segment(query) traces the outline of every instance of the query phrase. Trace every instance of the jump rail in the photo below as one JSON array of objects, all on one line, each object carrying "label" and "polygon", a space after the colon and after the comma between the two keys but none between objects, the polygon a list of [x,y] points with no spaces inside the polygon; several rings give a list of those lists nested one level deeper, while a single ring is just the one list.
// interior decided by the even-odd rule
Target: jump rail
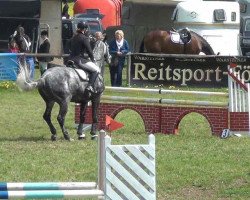
[{"label": "jump rail", "polygon": [[191,95],[208,96],[223,96],[227,97],[228,95],[228,93],[220,92],[215,92],[197,91],[187,91],[175,90],[157,89],[152,89],[138,88],[134,88],[116,87],[110,87],[108,86],[104,88],[106,91],[119,92],[123,93],[128,92],[141,92],[147,94],[187,94]]},{"label": "jump rail", "polygon": [[222,102],[202,101],[182,100],[169,99],[165,99],[159,98],[161,99],[155,98],[143,98],[131,97],[113,96],[109,96],[103,95],[102,98],[102,100],[113,101],[133,102],[142,103],[151,103],[168,104],[187,105],[202,106],[206,106],[223,107],[227,107],[228,105],[228,103]]}]

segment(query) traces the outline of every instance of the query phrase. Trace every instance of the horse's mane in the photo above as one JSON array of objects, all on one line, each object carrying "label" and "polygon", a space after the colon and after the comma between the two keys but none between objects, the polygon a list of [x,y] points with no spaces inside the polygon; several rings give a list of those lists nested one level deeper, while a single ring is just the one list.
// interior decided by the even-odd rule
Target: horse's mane
[{"label": "horse's mane", "polygon": [[208,55],[213,55],[215,54],[211,46],[202,36],[195,32],[191,30],[190,31],[191,35],[195,36],[195,37],[199,38],[202,43],[202,52]]}]

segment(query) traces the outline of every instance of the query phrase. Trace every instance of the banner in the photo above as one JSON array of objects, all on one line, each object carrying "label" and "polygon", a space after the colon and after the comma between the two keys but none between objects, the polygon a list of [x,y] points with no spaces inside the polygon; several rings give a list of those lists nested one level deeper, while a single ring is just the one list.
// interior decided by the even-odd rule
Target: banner
[{"label": "banner", "polygon": [[161,86],[175,86],[179,87],[184,86],[215,87],[227,87],[228,83],[228,66],[231,62],[237,64],[237,68],[236,66],[235,69],[239,75],[243,77],[246,81],[250,79],[250,58],[246,57],[218,56],[205,56],[189,55],[187,56],[179,55],[149,54],[130,54],[129,63],[128,76],[129,86],[139,86],[144,87],[148,85]]},{"label": "banner", "polygon": [[18,59],[17,54],[13,53],[0,53],[0,81],[7,81],[12,80],[10,81],[15,81],[17,77],[18,67]]}]

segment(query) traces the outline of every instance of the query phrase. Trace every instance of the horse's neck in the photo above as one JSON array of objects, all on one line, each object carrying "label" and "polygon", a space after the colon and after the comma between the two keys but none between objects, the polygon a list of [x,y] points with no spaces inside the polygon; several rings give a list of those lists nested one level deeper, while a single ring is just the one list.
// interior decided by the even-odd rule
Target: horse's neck
[{"label": "horse's neck", "polygon": [[197,38],[200,42],[201,44],[201,49],[202,47],[201,51],[207,55],[214,55],[214,52],[211,46],[207,41],[208,40],[206,40],[200,35],[195,32],[191,31],[190,31],[192,35],[193,36]]}]

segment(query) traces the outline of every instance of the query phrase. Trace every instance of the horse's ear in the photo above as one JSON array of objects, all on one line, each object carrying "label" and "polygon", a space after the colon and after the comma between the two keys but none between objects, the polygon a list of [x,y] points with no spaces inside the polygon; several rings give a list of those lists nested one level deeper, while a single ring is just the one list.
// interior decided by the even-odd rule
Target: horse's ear
[{"label": "horse's ear", "polygon": [[173,27],[171,27],[171,31],[177,32],[177,30]]}]

